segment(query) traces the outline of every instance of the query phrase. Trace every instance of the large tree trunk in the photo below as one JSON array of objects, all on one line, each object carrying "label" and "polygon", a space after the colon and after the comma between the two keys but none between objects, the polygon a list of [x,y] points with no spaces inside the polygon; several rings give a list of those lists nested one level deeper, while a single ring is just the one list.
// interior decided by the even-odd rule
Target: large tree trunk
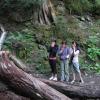
[{"label": "large tree trunk", "polygon": [[14,63],[9,60],[8,55],[5,54],[7,53],[3,53],[1,57],[1,61],[2,60],[0,64],[0,76],[4,82],[5,81],[8,82],[11,87],[13,87],[13,89],[17,90],[17,91],[27,95],[29,97],[34,98],[35,96],[35,99],[40,96],[40,98],[50,100],[70,100],[70,98],[69,98],[56,90],[47,85],[36,78],[29,74],[28,74],[22,70],[17,67],[16,66]]},{"label": "large tree trunk", "polygon": [[73,97],[86,98],[84,97],[89,98],[100,98],[100,85],[86,84],[85,83],[80,85],[79,84],[77,85],[71,84],[67,84],[59,82],[50,81],[45,79],[40,79],[40,80],[54,88],[64,94],[70,97],[70,96]]},{"label": "large tree trunk", "polygon": [[38,15],[38,20],[40,24],[45,24],[50,25],[50,24],[55,22],[56,18],[54,9],[52,4],[50,0],[44,0],[42,5],[39,10]]}]

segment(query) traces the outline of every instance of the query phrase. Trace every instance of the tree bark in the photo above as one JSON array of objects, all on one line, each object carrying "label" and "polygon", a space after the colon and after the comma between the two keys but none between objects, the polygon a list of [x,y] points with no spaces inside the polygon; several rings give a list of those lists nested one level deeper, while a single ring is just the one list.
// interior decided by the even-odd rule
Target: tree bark
[{"label": "tree bark", "polygon": [[39,97],[43,99],[52,100],[71,100],[71,99],[61,93],[56,90],[52,88],[46,84],[42,82],[38,79],[27,73],[17,67],[14,63],[9,60],[8,55],[5,54],[7,53],[3,53],[1,56],[0,71],[0,76],[4,82],[5,81],[8,82],[11,87],[21,93],[26,94],[30,97],[33,98],[35,97],[35,100],[38,96]]},{"label": "tree bark", "polygon": [[4,26],[0,25],[1,29],[2,34],[1,32],[0,43],[0,52],[2,48],[2,46],[3,44],[7,33],[3,27]]},{"label": "tree bark", "polygon": [[0,93],[0,100],[31,100],[31,99],[18,95],[10,91],[3,91],[1,92]]},{"label": "tree bark", "polygon": [[[85,98],[83,97],[90,98],[100,98],[100,86],[96,86],[95,84],[93,85],[84,83],[83,85],[79,85],[78,83],[78,85],[74,85],[73,83],[73,85],[69,84],[67,84],[59,82],[50,81],[45,79],[39,79],[42,81],[47,84],[56,89],[62,93],[68,96],[78,97]],[[23,69],[23,65],[21,65],[19,64],[21,63],[17,64],[17,68],[18,67]],[[16,62],[18,63],[15,59],[15,62],[13,56],[12,59],[16,65]],[[26,67],[25,64],[24,67]]]},{"label": "tree bark", "polygon": [[9,56],[10,58],[16,66],[26,72],[30,71],[29,70],[29,68],[25,66],[25,65],[22,61],[17,58],[16,57],[16,56],[10,54]]},{"label": "tree bark", "polygon": [[86,83],[79,85],[80,84],[76,85],[72,84],[67,84],[59,82],[50,81],[45,79],[40,79],[41,81],[45,83],[54,88],[60,92],[70,97],[73,97],[86,98],[84,97],[89,98],[100,98],[100,85],[96,85],[94,84],[95,85],[91,84],[93,85],[89,84],[84,84]]},{"label": "tree bark", "polygon": [[[45,79],[40,79],[40,80],[54,88],[64,94],[68,96],[74,97],[85,98],[83,97],[90,98],[100,98],[100,85],[98,85],[92,84],[92,85],[88,83],[87,84],[85,83],[81,85],[77,84],[79,85],[71,84],[67,84],[59,82],[50,81]],[[17,68],[18,67],[23,69],[23,65],[17,64]],[[17,61],[15,59],[14,63],[15,61],[15,65]],[[24,66],[26,67],[25,64]],[[13,58],[12,59],[13,61]]]},{"label": "tree bark", "polygon": [[38,14],[38,19],[40,24],[45,24],[50,25],[51,23],[55,23],[56,17],[55,12],[53,8],[53,6],[50,0],[45,0],[41,7],[40,8]]}]

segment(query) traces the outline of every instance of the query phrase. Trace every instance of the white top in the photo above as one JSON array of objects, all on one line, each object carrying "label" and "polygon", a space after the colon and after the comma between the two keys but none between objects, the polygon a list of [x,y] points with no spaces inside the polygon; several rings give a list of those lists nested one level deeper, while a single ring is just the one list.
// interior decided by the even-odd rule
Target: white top
[{"label": "white top", "polygon": [[76,63],[74,62],[79,62],[78,58],[79,54],[79,50],[75,50],[77,51],[74,51],[74,54],[73,61],[71,62]]},{"label": "white top", "polygon": [[71,54],[74,53],[74,56],[72,62],[74,63],[79,62],[78,55],[79,57],[79,50],[75,50],[77,51],[71,49]]}]

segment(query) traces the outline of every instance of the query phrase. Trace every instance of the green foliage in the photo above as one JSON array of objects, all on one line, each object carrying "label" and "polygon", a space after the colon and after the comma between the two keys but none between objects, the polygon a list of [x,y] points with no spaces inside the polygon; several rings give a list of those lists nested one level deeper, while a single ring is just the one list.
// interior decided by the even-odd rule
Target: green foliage
[{"label": "green foliage", "polygon": [[65,1],[65,5],[67,9],[69,9],[70,14],[71,13],[75,13],[80,14],[85,13],[91,10],[92,6],[92,3],[88,0],[63,0]]},{"label": "green foliage", "polygon": [[53,33],[54,31],[54,36],[56,36],[58,38],[62,39],[66,39],[67,37],[67,24],[66,19],[62,16],[57,16],[57,18],[56,25],[52,27]]},{"label": "green foliage", "polygon": [[100,61],[99,63],[100,57],[100,49],[97,45],[99,41],[100,43],[99,38],[98,36],[90,36],[88,40],[87,41],[88,48],[87,49],[87,55],[89,59],[90,63],[88,67],[88,69],[94,71],[98,73],[100,73]]},{"label": "green foliage", "polygon": [[92,60],[95,61],[99,58],[97,57],[100,56],[100,48],[96,46],[97,42],[99,41],[97,37],[98,36],[90,36],[87,42],[88,46],[87,53],[88,53],[88,57]]},{"label": "green foliage", "polygon": [[99,15],[100,15],[100,0],[95,0],[93,7],[93,13]]},{"label": "green foliage", "polygon": [[100,55],[100,49],[96,47],[92,47],[88,48],[88,56],[91,60],[96,61],[97,60],[97,56]]},{"label": "green foliage", "polygon": [[93,64],[87,63],[84,63],[80,64],[85,66],[81,67],[86,70],[87,72],[91,72],[94,73],[92,72],[99,74],[100,74],[100,63],[94,63],[96,64],[91,63]]},{"label": "green foliage", "polygon": [[40,25],[36,26],[36,30],[35,37],[36,43],[46,46],[49,45],[53,36],[53,32],[50,26],[40,26],[42,25],[38,26]]},{"label": "green foliage", "polygon": [[36,69],[39,73],[44,74],[49,74],[50,72],[50,68],[47,58],[47,50],[46,49],[44,50],[39,50],[37,56],[38,59],[37,59],[35,63],[37,64],[36,67]]},{"label": "green foliage", "polygon": [[32,44],[33,40],[33,36],[30,34],[29,34],[22,32],[12,32],[14,33],[11,32],[6,40],[5,45],[5,49],[8,49],[15,53],[16,53],[17,57],[18,55],[20,59],[21,58],[26,59],[30,54],[34,47],[33,46],[33,42]]},{"label": "green foliage", "polygon": [[[33,72],[36,68],[36,72],[37,71],[40,73],[45,74],[49,74],[50,72],[50,67],[48,63],[47,57],[48,55],[47,50],[44,44],[48,43],[48,40],[50,40],[49,38],[51,37],[48,35],[49,29],[48,27],[44,28],[43,27],[39,28],[39,27],[35,29],[33,29],[33,27],[29,29],[26,28],[19,32],[19,31],[14,32],[10,32],[8,35],[4,44],[4,48],[2,49],[10,50],[11,52],[16,54],[16,56],[24,61],[25,61],[25,63],[29,64],[30,68]],[[36,43],[38,38],[40,39],[41,38],[41,42]],[[43,36],[44,37],[39,37],[40,32],[42,36],[43,34]],[[18,46],[20,43],[20,47],[17,47],[16,49],[16,45]],[[37,38],[36,36],[37,34]]]},{"label": "green foliage", "polygon": [[100,15],[100,0],[64,0],[65,4],[66,7],[70,14],[72,13],[79,14],[81,15],[85,13],[86,14],[90,12],[94,14],[96,14]]}]

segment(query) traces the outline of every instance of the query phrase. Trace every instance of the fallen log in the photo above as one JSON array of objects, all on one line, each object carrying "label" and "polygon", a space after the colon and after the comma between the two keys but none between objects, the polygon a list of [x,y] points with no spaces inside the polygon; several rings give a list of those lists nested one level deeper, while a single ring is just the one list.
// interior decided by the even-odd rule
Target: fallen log
[{"label": "fallen log", "polygon": [[86,84],[85,83],[80,85],[78,84],[74,85],[76,84],[71,84],[59,82],[52,81],[44,79],[40,79],[41,81],[45,83],[59,91],[64,94],[70,97],[85,98],[100,98],[100,85]]},{"label": "fallen log", "polygon": [[0,76],[4,82],[5,81],[8,82],[11,87],[17,91],[22,93],[30,97],[31,98],[35,98],[35,100],[39,98],[40,99],[55,100],[72,100],[63,94],[52,88],[46,84],[40,81],[40,80],[25,72],[21,69],[18,68],[14,63],[9,60],[8,55],[5,54],[7,53],[3,53],[1,56],[0,69]]},{"label": "fallen log", "polygon": [[30,99],[16,94],[10,91],[3,91],[1,92],[0,93],[0,100],[30,100]]},{"label": "fallen log", "polygon": [[[39,79],[42,81],[47,84],[56,89],[62,93],[68,96],[74,97],[85,98],[83,97],[90,98],[100,98],[100,86],[97,86],[94,84],[95,85],[91,84],[87,84],[85,83],[81,85],[77,84],[79,85],[72,84],[74,85],[70,84],[67,84],[59,82],[51,81],[44,79]],[[16,65],[18,66],[16,67],[18,67],[23,69],[23,65],[20,65],[20,63]],[[24,67],[27,67],[25,65],[24,63]],[[12,60],[14,60],[13,58],[12,56]],[[15,59],[15,63],[17,62]]]}]

